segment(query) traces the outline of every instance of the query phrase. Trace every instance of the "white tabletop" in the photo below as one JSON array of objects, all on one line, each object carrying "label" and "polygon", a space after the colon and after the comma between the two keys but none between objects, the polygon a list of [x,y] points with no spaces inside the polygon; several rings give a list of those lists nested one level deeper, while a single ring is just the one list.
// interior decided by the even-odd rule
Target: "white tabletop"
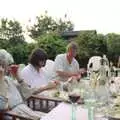
[{"label": "white tabletop", "polygon": [[[71,115],[72,117],[71,113],[72,111],[71,104],[64,103],[60,103],[58,106],[51,111],[45,116],[40,120],[71,120]],[[88,110],[81,107],[82,106],[77,106],[76,111],[76,120],[82,120],[80,119],[84,120],[88,120]]]}]

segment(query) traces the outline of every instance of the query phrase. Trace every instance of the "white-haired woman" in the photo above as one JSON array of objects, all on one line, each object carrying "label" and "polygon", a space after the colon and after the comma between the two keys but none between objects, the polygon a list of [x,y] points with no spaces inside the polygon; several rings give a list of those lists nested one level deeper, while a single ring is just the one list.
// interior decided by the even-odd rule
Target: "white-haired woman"
[{"label": "white-haired woman", "polygon": [[[9,109],[15,112],[23,115],[27,117],[33,118],[34,120],[38,120],[41,116],[32,110],[27,106],[24,103],[22,97],[20,93],[13,82],[14,81],[9,80],[10,78],[5,76],[6,74],[7,69],[9,64],[13,63],[13,59],[11,55],[6,51],[2,49],[0,49],[0,110],[2,110]],[[33,91],[33,93],[36,93],[41,91],[41,87],[40,89],[36,90]],[[18,78],[20,77],[16,76],[17,77],[19,82],[22,84],[22,81]],[[26,85],[22,85],[25,86],[28,88],[28,86]],[[30,87],[29,90],[30,92]],[[32,92],[30,93],[32,94]],[[30,94],[29,92],[28,94]]]}]

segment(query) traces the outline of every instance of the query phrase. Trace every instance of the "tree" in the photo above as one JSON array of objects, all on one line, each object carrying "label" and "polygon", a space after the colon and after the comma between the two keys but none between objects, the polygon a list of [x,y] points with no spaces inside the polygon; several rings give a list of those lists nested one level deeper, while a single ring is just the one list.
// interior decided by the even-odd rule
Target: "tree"
[{"label": "tree", "polygon": [[49,60],[50,59],[54,59],[55,58],[57,54],[64,53],[66,49],[67,42],[61,38],[58,34],[51,32],[52,33],[44,34],[38,38],[37,39],[38,43],[38,47],[42,48],[43,49],[47,52]]},{"label": "tree", "polygon": [[93,53],[93,49],[95,49],[95,45],[93,44],[95,41],[97,36],[96,33],[95,33],[88,31],[81,31],[76,39],[77,44],[78,42],[79,48],[79,57],[82,57],[80,56],[84,57],[88,57],[92,55]]},{"label": "tree", "polygon": [[9,45],[13,47],[14,45],[21,44],[25,43],[25,40],[23,34],[22,27],[18,21],[14,20],[9,20],[6,18],[7,19],[3,18],[1,19],[0,34],[0,38],[2,42],[4,41],[8,43]]},{"label": "tree", "polygon": [[109,55],[111,60],[116,64],[118,59],[117,58],[120,54],[120,35],[112,33],[108,34],[107,33],[106,38],[107,42],[108,54]]},{"label": "tree", "polygon": [[97,34],[96,31],[92,30],[90,31],[80,31],[79,35],[76,39],[77,44],[78,42],[79,49],[78,54],[78,58],[80,62],[84,63],[83,66],[87,65],[88,61],[88,59],[92,56],[97,55],[101,56],[102,54],[106,53],[106,49],[107,49],[106,47],[105,36],[101,34]]},{"label": "tree", "polygon": [[[54,31],[58,33],[60,33],[66,31],[72,31],[73,29],[73,25],[71,21],[67,20],[62,20],[61,18],[58,20],[53,19],[52,17],[47,15],[47,13],[44,14],[46,15],[37,16],[36,18],[36,22],[32,27],[28,28],[29,33],[30,31],[30,35],[32,38],[36,38],[40,36],[41,35],[46,34],[44,33],[54,32]],[[65,17],[66,19],[66,14]]]},{"label": "tree", "polygon": [[97,52],[98,51],[100,55],[105,54],[107,54],[107,43],[105,35],[101,34],[97,34],[96,47]]},{"label": "tree", "polygon": [[13,56],[15,61],[15,63],[21,63],[26,62],[26,58],[28,58],[25,56],[29,54],[26,54],[26,49],[27,43],[25,41],[23,34],[22,27],[19,22],[14,20],[10,20],[3,18],[2,20],[1,18],[0,34],[0,49],[5,49],[10,52]]}]

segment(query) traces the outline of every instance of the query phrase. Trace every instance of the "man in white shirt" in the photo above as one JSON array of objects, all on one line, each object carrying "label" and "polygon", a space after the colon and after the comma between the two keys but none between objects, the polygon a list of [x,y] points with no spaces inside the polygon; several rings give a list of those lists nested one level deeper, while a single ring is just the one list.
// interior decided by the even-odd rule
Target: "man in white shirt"
[{"label": "man in white shirt", "polygon": [[69,79],[67,78],[73,77],[77,79],[80,79],[81,77],[79,69],[79,65],[76,59],[75,58],[77,54],[77,44],[74,42],[72,42],[68,44],[67,48],[67,52],[65,54],[61,54],[57,55],[55,59],[54,68],[53,68],[55,73],[54,78],[61,81],[65,81]]}]

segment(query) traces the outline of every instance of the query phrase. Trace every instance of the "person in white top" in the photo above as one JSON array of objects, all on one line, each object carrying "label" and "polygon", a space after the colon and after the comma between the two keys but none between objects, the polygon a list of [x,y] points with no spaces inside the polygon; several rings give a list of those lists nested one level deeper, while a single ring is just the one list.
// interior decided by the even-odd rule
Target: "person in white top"
[{"label": "person in white top", "polygon": [[43,67],[45,66],[47,58],[47,55],[42,49],[38,48],[34,50],[33,51],[30,56],[29,60],[29,64],[21,71],[20,76],[28,85],[30,85],[31,88],[39,88],[41,85],[41,87],[43,86],[47,86],[48,88],[55,87],[55,86],[54,82],[50,82],[50,80],[48,80],[46,73],[45,71],[44,73]]},{"label": "person in white top", "polygon": [[[9,67],[9,63],[10,65],[13,61],[13,59],[7,51],[0,49],[0,111],[5,110],[10,110],[15,112],[16,113],[24,115],[22,116],[33,118],[35,120],[41,119],[40,118],[41,116],[37,113],[31,109],[25,104],[19,91],[13,81],[10,77],[6,76],[7,71]],[[38,93],[42,90],[39,89],[32,92],[34,93]],[[20,79],[18,80],[19,84],[21,84]],[[29,95],[29,93],[31,89],[30,89],[27,91]],[[23,87],[24,85],[25,84],[20,85]]]},{"label": "person in white top", "polygon": [[77,60],[75,58],[77,54],[77,47],[78,47],[76,43],[74,42],[72,42],[68,44],[66,53],[57,55],[55,59],[54,68],[53,66],[54,71],[53,69],[54,73],[54,78],[58,80],[66,82],[65,81],[67,80],[71,77],[73,77],[77,79],[80,79],[81,77],[80,71],[79,68],[79,64]]}]

